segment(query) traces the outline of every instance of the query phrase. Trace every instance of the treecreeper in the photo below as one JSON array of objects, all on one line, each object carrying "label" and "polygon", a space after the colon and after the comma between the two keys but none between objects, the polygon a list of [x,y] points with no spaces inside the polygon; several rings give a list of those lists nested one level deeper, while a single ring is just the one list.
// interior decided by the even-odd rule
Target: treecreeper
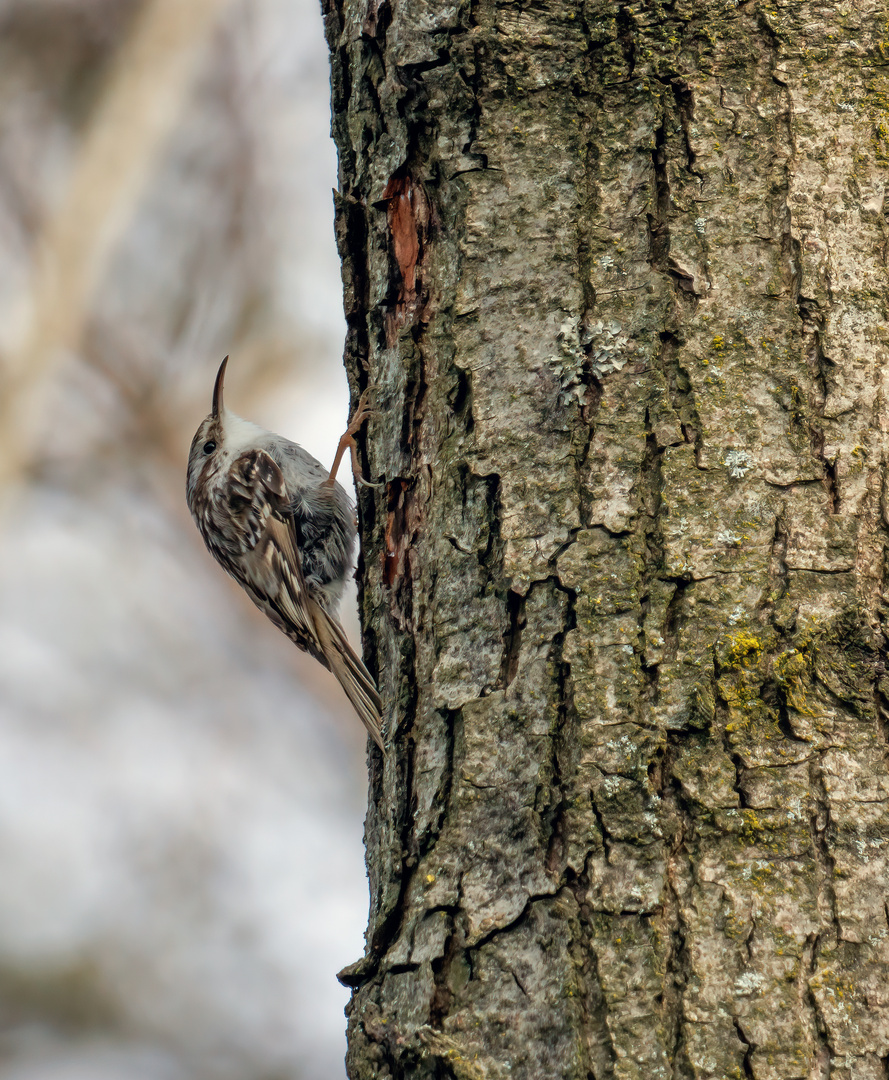
[{"label": "treecreeper", "polygon": [[344,488],[334,478],[345,449],[351,449],[355,468],[354,436],[370,412],[363,397],[340,443],[330,473],[301,446],[238,416],[225,407],[222,395],[227,356],[219,368],[214,388],[211,411],[198,428],[190,448],[187,472],[187,504],[210,553],[228,574],[238,582],[261,611],[301,649],[309,653],[335,675],[376,745],[383,749],[381,700],[373,678],[349,643],[336,614],[351,561],[356,532],[354,508]]}]

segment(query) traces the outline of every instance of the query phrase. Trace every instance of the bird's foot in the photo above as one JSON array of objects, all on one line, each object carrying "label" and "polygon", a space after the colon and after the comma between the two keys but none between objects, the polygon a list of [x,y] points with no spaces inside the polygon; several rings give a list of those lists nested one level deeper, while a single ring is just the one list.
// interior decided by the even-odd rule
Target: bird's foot
[{"label": "bird's foot", "polygon": [[357,455],[357,446],[354,437],[369,417],[379,411],[368,405],[368,400],[377,387],[372,384],[365,388],[360,397],[355,412],[339,442],[330,474],[325,482],[325,486],[332,487],[335,482],[337,472],[346,449],[350,450],[353,477],[357,486],[376,488],[384,487],[383,483],[372,483],[363,477]]}]

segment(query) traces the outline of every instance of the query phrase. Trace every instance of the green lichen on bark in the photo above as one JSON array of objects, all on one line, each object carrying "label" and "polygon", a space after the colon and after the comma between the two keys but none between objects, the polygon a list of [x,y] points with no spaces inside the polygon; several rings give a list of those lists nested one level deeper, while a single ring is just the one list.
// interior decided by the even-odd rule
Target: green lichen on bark
[{"label": "green lichen on bark", "polygon": [[388,704],[389,755],[373,758],[367,833],[371,902],[367,956],[342,976],[350,983],[350,1077],[711,1078],[882,1077],[889,1052],[889,951],[885,897],[889,852],[884,614],[887,296],[882,168],[889,97],[886,12],[871,3],[814,9],[805,3],[502,4],[330,0],[324,12],[332,57],[334,130],[342,164],[336,214],[349,328],[345,357],[353,390],[376,383],[378,411],[362,449],[368,474],[386,486],[362,493],[364,650]]}]

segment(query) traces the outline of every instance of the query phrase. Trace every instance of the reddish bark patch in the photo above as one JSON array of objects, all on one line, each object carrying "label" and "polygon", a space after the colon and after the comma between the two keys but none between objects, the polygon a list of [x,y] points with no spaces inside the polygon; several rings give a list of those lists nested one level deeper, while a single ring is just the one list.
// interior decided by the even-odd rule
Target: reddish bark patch
[{"label": "reddish bark patch", "polygon": [[392,242],[392,249],[401,280],[399,284],[395,307],[396,324],[400,325],[417,310],[420,287],[420,273],[431,220],[431,207],[422,187],[408,175],[398,175],[391,178],[384,192],[383,198],[387,203],[387,219]]}]

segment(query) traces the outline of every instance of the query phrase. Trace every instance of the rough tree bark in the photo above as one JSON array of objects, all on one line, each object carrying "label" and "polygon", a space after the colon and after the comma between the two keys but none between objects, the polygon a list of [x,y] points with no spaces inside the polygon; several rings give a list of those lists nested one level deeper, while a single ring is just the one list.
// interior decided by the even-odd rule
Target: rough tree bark
[{"label": "rough tree bark", "polygon": [[351,986],[349,1076],[496,1078],[885,1078],[889,1073],[889,942],[887,922],[889,684],[884,674],[887,383],[885,170],[889,160],[889,8],[866,0],[821,5],[794,0],[607,3],[396,0],[324,0],[341,171],[336,213],[348,317],[347,364],[353,388],[380,387],[365,449],[368,472],[387,486],[362,496],[364,650],[383,690],[392,748],[385,762],[374,752],[367,834],[371,903],[367,956],[341,976]]}]

